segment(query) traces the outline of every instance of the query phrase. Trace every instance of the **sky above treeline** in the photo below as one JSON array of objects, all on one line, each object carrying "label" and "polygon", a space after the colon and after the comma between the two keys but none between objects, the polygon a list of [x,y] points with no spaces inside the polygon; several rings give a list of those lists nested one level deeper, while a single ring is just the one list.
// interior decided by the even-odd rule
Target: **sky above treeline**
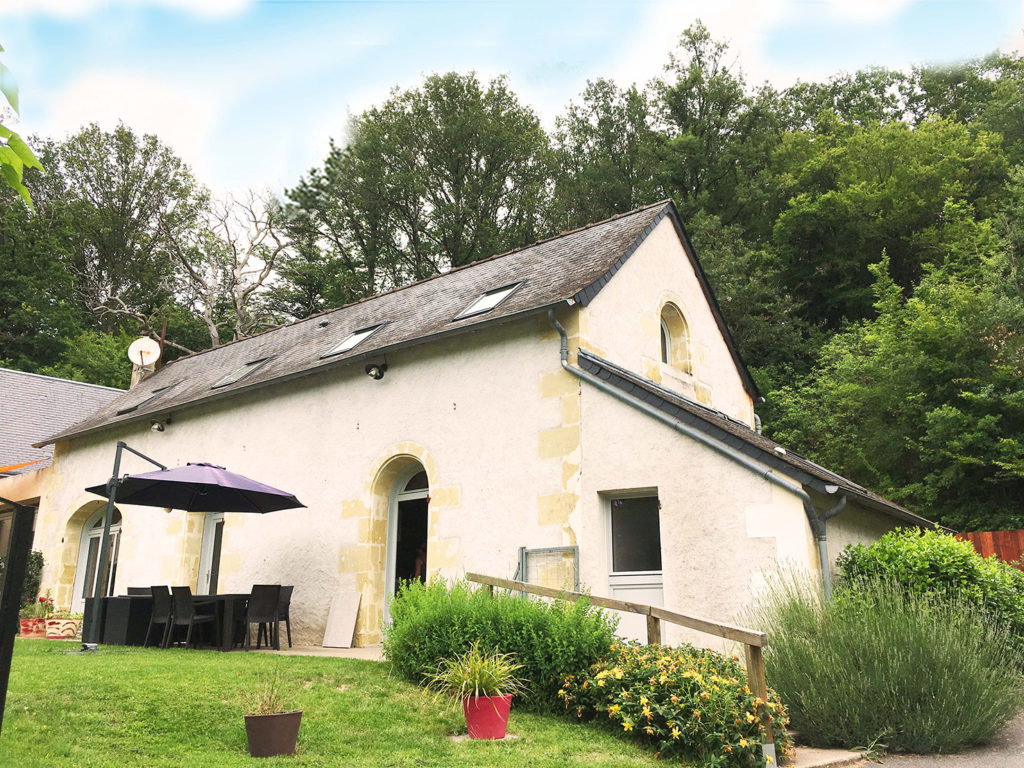
[{"label": "sky above treeline", "polygon": [[20,132],[61,137],[92,121],[109,128],[120,120],[141,131],[155,133],[191,164],[199,179],[217,192],[288,187],[327,154],[329,137],[344,142],[346,118],[386,99],[392,87],[413,87],[432,72],[476,70],[484,79],[501,73],[548,127],[591,78],[611,77],[621,85],[642,84],[659,75],[681,31],[700,17],[716,38],[727,41],[749,80],[784,86],[873,65],[907,67],[914,63],[943,63],[985,54],[993,49],[1024,51],[1024,3],[1020,0],[612,0],[23,0],[0,0],[0,45],[21,89]]}]

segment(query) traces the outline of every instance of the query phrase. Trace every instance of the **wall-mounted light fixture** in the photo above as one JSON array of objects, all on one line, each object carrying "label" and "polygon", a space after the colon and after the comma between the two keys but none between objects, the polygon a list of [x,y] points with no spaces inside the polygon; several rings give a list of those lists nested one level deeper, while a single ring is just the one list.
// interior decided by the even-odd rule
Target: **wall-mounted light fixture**
[{"label": "wall-mounted light fixture", "polygon": [[378,380],[382,379],[387,369],[387,364],[386,362],[378,364],[374,363],[367,364],[364,369],[366,374],[373,379]]},{"label": "wall-mounted light fixture", "polygon": [[162,419],[151,419],[150,426],[151,431],[156,432],[161,432],[165,431],[166,426],[171,423],[171,419],[169,416]]}]

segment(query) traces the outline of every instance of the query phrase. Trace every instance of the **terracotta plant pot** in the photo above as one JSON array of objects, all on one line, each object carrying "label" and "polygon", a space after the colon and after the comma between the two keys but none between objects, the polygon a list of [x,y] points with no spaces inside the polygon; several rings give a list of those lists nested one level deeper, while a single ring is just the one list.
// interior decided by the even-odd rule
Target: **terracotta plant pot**
[{"label": "terracotta plant pot", "polygon": [[469,735],[471,739],[503,739],[506,735],[512,695],[489,697],[468,697],[463,700],[463,706]]},{"label": "terracotta plant pot", "polygon": [[294,754],[302,715],[302,711],[261,715],[245,715],[245,722],[249,753],[253,757],[265,757]]},{"label": "terracotta plant pot", "polygon": [[46,638],[46,619],[40,618],[21,618],[19,621],[20,637],[25,638]]},{"label": "terracotta plant pot", "polygon": [[45,622],[45,635],[47,639],[52,639],[69,640],[77,637],[81,627],[82,619],[47,619]]}]

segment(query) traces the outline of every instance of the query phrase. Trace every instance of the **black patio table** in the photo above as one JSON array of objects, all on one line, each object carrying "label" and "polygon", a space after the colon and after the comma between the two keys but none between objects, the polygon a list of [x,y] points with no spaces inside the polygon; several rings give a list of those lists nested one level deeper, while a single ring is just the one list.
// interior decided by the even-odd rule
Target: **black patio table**
[{"label": "black patio table", "polygon": [[244,617],[248,601],[250,597],[250,593],[225,593],[227,594],[203,595],[197,595],[193,597],[193,602],[197,607],[203,605],[213,605],[221,621],[221,642],[219,650],[225,652],[233,650],[234,626],[236,617]]}]

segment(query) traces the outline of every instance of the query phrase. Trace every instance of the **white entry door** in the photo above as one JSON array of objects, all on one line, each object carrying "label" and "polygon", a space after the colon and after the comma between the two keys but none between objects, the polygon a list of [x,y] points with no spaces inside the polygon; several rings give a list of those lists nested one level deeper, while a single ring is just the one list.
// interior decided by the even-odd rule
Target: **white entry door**
[{"label": "white entry door", "polygon": [[[660,504],[656,493],[611,499],[609,514],[610,564],[609,583],[610,593],[613,598],[635,603],[663,606],[663,576],[660,537]],[[624,638],[646,641],[646,618],[639,614],[618,612],[620,619],[617,634]]]},{"label": "white entry door", "polygon": [[225,517],[224,513],[211,513],[206,514],[204,522],[203,535],[200,558],[199,576],[197,594],[216,594],[218,589],[220,559]]}]

